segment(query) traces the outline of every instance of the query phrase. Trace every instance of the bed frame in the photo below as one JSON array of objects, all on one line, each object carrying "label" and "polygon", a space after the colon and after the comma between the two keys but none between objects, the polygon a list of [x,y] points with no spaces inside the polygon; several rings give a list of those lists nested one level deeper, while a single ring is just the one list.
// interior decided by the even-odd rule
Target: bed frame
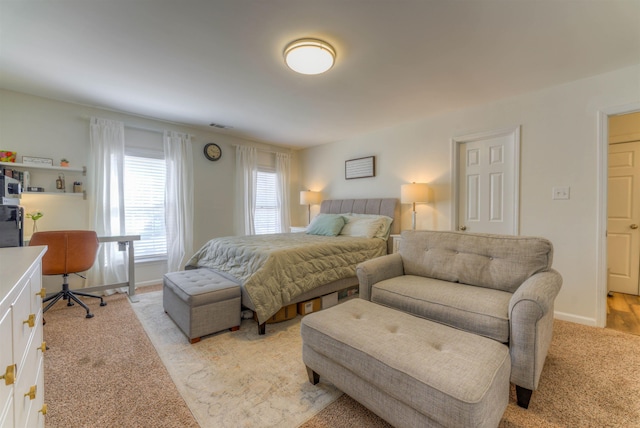
[{"label": "bed frame", "polygon": [[[341,214],[351,213],[366,214],[385,215],[394,219],[390,228],[390,234],[396,234],[400,233],[400,201],[396,198],[382,198],[380,199],[358,199],[326,200],[321,203],[320,209],[320,213]],[[305,301],[358,285],[358,278],[356,276],[327,283],[302,294],[287,304],[292,304]],[[241,287],[242,297],[242,305],[252,310],[256,309],[243,286]],[[264,335],[266,331],[266,322],[258,325],[259,335]],[[389,239],[387,245],[388,254],[392,252],[392,240]]]}]

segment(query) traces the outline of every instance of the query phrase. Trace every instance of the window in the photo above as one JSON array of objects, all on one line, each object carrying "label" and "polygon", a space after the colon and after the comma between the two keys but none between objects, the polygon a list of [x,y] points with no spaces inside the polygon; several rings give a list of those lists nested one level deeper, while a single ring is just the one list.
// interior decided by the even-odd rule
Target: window
[{"label": "window", "polygon": [[134,151],[130,154],[128,150],[125,156],[124,174],[125,212],[125,229],[127,234],[140,235],[142,240],[135,243],[135,261],[143,261],[155,259],[166,258],[167,253],[165,223],[164,195],[165,189],[165,174],[166,168],[162,152],[148,152]]},{"label": "window", "polygon": [[256,198],[256,204],[254,220],[255,234],[261,234],[280,233],[280,212],[277,200],[276,187],[276,174],[273,170],[259,169],[257,173]]}]

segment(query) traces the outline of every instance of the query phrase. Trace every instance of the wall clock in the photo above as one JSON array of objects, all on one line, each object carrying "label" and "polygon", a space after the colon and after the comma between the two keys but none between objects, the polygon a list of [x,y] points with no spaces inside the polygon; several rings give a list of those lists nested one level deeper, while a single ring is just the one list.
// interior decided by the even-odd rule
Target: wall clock
[{"label": "wall clock", "polygon": [[221,148],[216,144],[214,143],[207,143],[204,147],[204,154],[207,159],[211,161],[216,161],[220,159],[222,154]]}]

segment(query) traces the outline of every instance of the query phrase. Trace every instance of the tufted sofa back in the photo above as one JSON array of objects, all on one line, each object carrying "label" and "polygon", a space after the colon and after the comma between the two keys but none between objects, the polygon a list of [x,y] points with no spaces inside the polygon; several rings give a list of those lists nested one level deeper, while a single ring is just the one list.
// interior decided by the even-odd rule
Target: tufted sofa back
[{"label": "tufted sofa back", "polygon": [[402,232],[399,250],[403,260],[404,274],[420,276],[513,292],[528,278],[537,273],[549,270],[552,264],[553,248],[551,242],[543,238],[519,236],[477,234],[443,231],[414,231],[408,230]]}]

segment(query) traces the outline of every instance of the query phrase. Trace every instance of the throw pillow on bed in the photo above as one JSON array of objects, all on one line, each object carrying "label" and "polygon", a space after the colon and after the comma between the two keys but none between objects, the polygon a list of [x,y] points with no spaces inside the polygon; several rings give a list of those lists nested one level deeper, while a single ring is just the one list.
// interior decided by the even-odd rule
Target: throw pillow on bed
[{"label": "throw pillow on bed", "polygon": [[320,214],[315,217],[307,228],[306,234],[329,236],[337,236],[345,225],[345,219],[341,215],[333,214]]},{"label": "throw pillow on bed", "polygon": [[365,237],[370,238],[377,237],[385,240],[387,239],[390,226],[392,219],[386,216],[377,215],[353,214],[345,215],[347,222],[340,233],[341,235],[359,237]]}]

